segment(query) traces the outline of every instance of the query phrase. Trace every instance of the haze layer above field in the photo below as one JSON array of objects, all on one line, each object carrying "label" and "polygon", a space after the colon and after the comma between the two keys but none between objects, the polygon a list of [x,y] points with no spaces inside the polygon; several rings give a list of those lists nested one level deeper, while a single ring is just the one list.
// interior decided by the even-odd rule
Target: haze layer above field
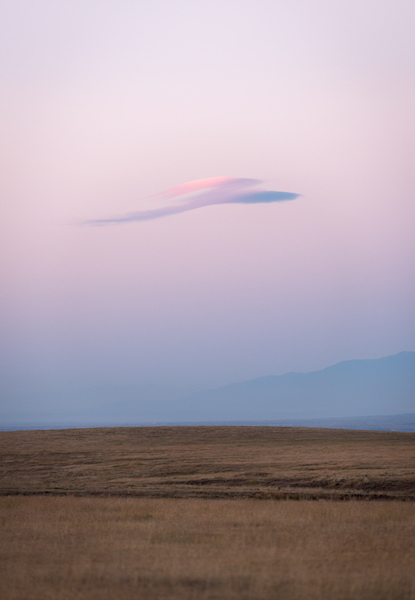
[{"label": "haze layer above field", "polygon": [[[15,404],[1,414],[3,426],[23,427],[75,425],[79,426],[130,425],[156,423],[211,422],[250,422],[269,421],[283,425],[283,420],[319,419],[387,415],[403,415],[394,420],[388,421],[352,421],[350,426],[354,428],[393,429],[412,430],[415,410],[415,352],[402,352],[396,355],[379,359],[342,362],[320,371],[308,373],[289,373],[279,376],[270,376],[186,395],[175,389],[133,386],[101,387],[77,390],[80,396],[89,394],[89,400],[81,407],[79,401],[69,409],[61,409],[56,405],[46,412],[27,403]],[[314,426],[348,426],[340,422],[320,423]],[[292,424],[313,426],[312,422]],[[90,402],[91,395],[95,400],[95,405]]]}]

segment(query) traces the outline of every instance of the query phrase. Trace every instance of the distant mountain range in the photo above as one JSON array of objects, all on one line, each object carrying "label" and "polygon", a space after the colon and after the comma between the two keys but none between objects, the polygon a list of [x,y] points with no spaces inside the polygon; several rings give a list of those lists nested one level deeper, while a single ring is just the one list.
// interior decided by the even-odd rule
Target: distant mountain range
[{"label": "distant mountain range", "polygon": [[[98,407],[46,415],[19,415],[18,422],[59,422],[97,425],[129,425],[157,423],[236,423],[290,424],[301,425],[299,421],[318,419],[349,420],[353,429],[357,424],[350,422],[350,418],[359,417],[362,423],[371,416],[402,416],[413,420],[415,409],[415,352],[402,352],[393,356],[377,359],[344,361],[320,371],[305,373],[293,372],[278,376],[269,376],[182,396],[177,394],[158,396],[141,392],[136,394],[132,388],[127,399],[103,403]],[[9,413],[7,421],[19,424]],[[331,426],[327,423],[320,425],[314,422],[314,426]]]},{"label": "distant mountain range", "polygon": [[415,352],[403,352],[382,359],[344,361],[322,370],[304,374],[293,372],[278,376],[269,376],[193,394],[177,402],[186,406],[186,412],[199,420],[239,420],[304,419],[374,415],[392,415],[415,412]]}]

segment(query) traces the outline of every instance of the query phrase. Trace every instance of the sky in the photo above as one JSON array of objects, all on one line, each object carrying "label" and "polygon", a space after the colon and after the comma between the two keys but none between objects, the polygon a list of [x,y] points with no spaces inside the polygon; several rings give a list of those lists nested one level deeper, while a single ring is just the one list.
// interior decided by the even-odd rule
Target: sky
[{"label": "sky", "polygon": [[[415,72],[415,4],[410,0],[212,0],[205,2],[178,0],[143,2],[135,0],[3,0],[0,9],[1,206],[0,239],[2,396],[5,403],[58,404],[98,401],[99,391],[129,386],[169,386],[191,391],[272,374],[321,369],[342,360],[376,358],[415,348],[414,306]],[[270,196],[241,201],[238,194],[284,192],[289,198]],[[164,192],[190,182],[199,182],[172,194]]]}]

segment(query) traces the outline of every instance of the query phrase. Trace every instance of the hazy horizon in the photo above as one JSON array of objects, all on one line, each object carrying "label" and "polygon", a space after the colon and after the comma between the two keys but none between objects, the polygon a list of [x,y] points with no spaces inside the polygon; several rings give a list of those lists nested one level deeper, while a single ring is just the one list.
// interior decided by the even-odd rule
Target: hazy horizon
[{"label": "hazy horizon", "polygon": [[265,425],[321,427],[402,431],[415,431],[415,352],[402,352],[395,355],[378,359],[343,361],[319,371],[304,373],[292,372],[277,376],[273,375],[240,382],[233,382],[221,387],[195,391],[154,386],[123,384],[109,386],[97,384],[88,388],[70,388],[64,391],[72,396],[72,401],[65,404],[54,402],[45,397],[41,403],[33,404],[33,397],[14,404],[0,405],[0,430],[73,428],[166,425]]},{"label": "hazy horizon", "polygon": [[[179,0],[146,3],[64,0],[53,5],[40,0],[4,1],[0,10],[1,80],[1,259],[1,404],[9,406],[29,404],[40,409],[92,403],[123,388],[145,386],[194,391],[291,371],[312,372],[345,360],[379,358],[415,349],[414,239],[415,62],[414,5],[410,0],[336,3],[325,0],[247,0],[201,3]],[[232,196],[229,185],[242,186]]]}]

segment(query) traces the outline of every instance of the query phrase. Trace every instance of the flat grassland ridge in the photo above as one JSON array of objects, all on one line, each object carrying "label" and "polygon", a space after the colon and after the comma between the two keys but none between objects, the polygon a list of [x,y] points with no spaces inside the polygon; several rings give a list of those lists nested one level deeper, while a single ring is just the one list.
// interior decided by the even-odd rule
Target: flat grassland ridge
[{"label": "flat grassland ridge", "polygon": [[281,427],[201,427],[142,427],[0,432],[0,495],[132,496],[154,498],[199,498],[316,499],[415,500],[415,433],[337,430]]}]

